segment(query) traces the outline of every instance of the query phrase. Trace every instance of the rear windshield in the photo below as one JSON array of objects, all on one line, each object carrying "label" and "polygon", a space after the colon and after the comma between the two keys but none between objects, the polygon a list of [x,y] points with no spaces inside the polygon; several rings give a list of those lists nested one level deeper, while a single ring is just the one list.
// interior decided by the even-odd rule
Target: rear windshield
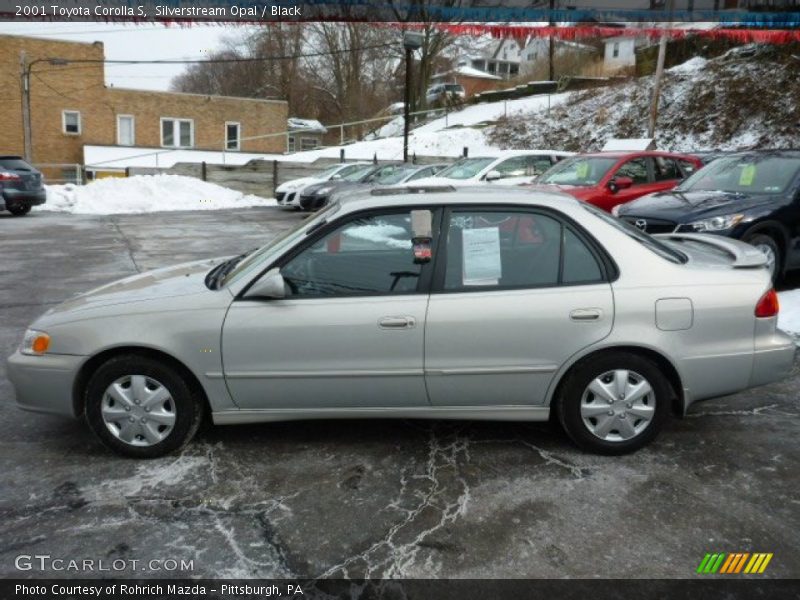
[{"label": "rear windshield", "polygon": [[0,168],[8,170],[30,171],[33,170],[31,166],[21,158],[9,157],[0,157]]},{"label": "rear windshield", "polygon": [[468,158],[462,159],[437,174],[440,177],[454,179],[468,179],[477,175],[483,169],[496,160],[495,158],[487,157],[481,157],[477,158]]},{"label": "rear windshield", "polygon": [[609,157],[574,157],[559,162],[543,174],[535,183],[578,186],[595,186],[617,162],[619,158]]},{"label": "rear windshield", "polygon": [[602,220],[616,228],[649,249],[649,250],[671,262],[681,264],[686,263],[688,259],[685,255],[666,244],[624,221],[612,216],[604,211],[586,203],[580,203],[584,208]]}]

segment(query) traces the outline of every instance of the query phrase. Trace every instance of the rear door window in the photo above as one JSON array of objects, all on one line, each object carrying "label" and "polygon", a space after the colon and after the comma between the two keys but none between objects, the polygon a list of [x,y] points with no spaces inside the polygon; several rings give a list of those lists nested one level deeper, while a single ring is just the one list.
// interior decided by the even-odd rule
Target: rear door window
[{"label": "rear door window", "polygon": [[647,164],[647,159],[643,157],[631,159],[622,164],[615,174],[616,177],[628,177],[632,179],[634,185],[647,184],[649,180]]},{"label": "rear door window", "polygon": [[654,157],[655,177],[655,181],[664,181],[682,179],[683,175],[679,168],[676,160],[669,158],[659,156]]}]

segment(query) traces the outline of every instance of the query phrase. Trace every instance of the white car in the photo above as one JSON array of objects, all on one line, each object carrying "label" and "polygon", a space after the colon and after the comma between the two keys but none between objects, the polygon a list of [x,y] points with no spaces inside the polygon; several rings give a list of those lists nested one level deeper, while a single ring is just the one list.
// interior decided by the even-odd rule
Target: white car
[{"label": "white car", "polygon": [[315,175],[296,179],[283,183],[276,188],[276,199],[279,205],[285,206],[292,205],[300,196],[299,192],[306,186],[331,180],[337,180],[360,168],[372,164],[367,162],[354,162],[352,163],[341,163],[333,165]]},{"label": "white car", "polygon": [[559,160],[573,155],[575,153],[549,150],[508,150],[480,156],[464,158],[432,177],[414,181],[414,186],[444,186],[465,187],[490,183],[498,183],[504,185],[516,185],[528,183],[535,177],[546,171]]}]

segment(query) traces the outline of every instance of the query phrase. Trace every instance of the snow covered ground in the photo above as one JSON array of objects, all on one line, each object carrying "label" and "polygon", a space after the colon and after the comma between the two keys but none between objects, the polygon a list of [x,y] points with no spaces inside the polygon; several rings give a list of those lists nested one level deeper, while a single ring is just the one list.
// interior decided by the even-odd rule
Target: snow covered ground
[{"label": "snow covered ground", "polygon": [[800,343],[800,289],[781,292],[779,292],[779,300],[780,310],[778,320],[778,327],[796,337]]},{"label": "snow covered ground", "polygon": [[70,184],[46,186],[47,203],[32,210],[85,214],[112,214],[191,210],[215,210],[256,206],[275,206],[275,200],[246,194],[190,177],[160,174],[154,175],[101,179],[82,186]]}]

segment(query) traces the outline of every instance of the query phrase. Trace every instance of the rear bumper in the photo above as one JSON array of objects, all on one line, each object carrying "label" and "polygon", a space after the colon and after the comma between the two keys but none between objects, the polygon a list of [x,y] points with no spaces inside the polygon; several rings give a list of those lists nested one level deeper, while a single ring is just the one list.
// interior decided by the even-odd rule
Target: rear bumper
[{"label": "rear bumper", "polygon": [[0,192],[0,201],[7,206],[10,204],[24,204],[34,206],[46,203],[46,193],[44,189],[40,190],[20,190],[4,188]]},{"label": "rear bumper", "polygon": [[749,386],[754,387],[780,380],[786,377],[793,366],[796,349],[795,343],[791,337],[780,331],[775,331],[773,335],[766,337],[759,337],[757,340]]},{"label": "rear bumper", "polygon": [[18,351],[7,359],[7,375],[15,390],[17,407],[24,410],[76,417],[73,402],[73,387],[76,375],[86,357],[70,355],[53,355],[35,356],[23,355]]}]

